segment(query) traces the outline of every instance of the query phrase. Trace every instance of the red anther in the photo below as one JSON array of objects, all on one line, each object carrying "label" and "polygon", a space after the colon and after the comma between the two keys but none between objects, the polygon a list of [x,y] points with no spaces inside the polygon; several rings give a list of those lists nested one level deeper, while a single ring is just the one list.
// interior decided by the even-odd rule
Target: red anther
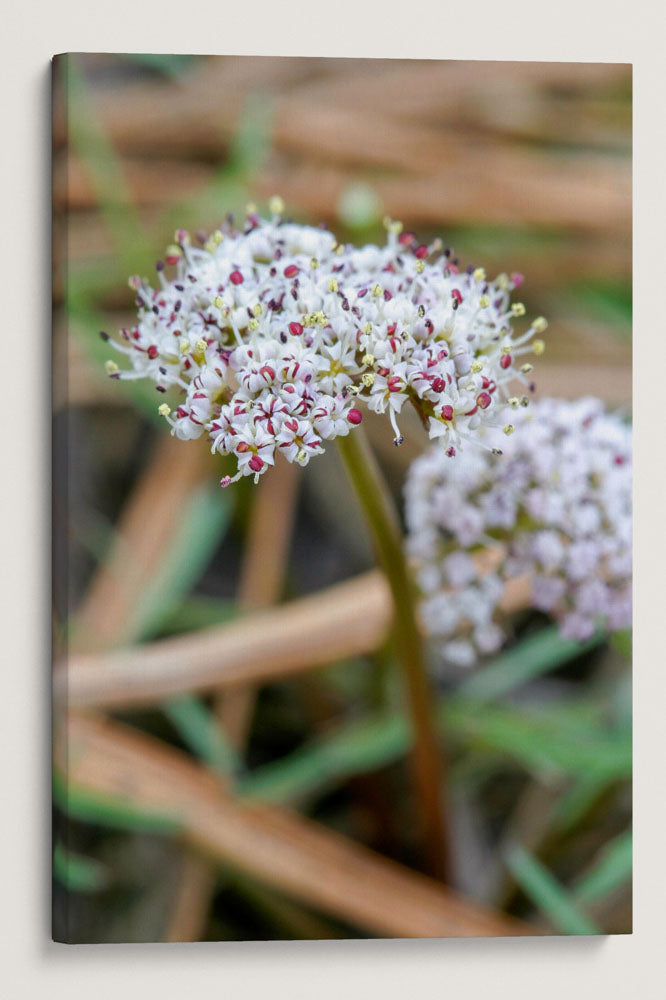
[{"label": "red anther", "polygon": [[264,465],[264,461],[257,455],[253,455],[248,464],[250,469],[254,472],[260,472]]},{"label": "red anther", "polygon": [[455,447],[451,446],[446,449],[445,454],[449,457],[455,457],[456,453],[456,451]]},{"label": "red anther", "polygon": [[482,376],[482,380],[481,380],[483,389],[487,389],[490,385],[490,381],[486,376]]},{"label": "red anther", "polygon": [[486,392],[482,392],[477,396],[476,401],[477,405],[482,409],[486,409],[492,402],[492,398],[490,394]]},{"label": "red anther", "polygon": [[220,479],[220,487],[225,488],[226,488],[230,485],[231,481],[231,478],[228,474]]},{"label": "red anther", "polygon": [[302,335],[304,327],[299,322],[294,321],[289,324],[289,331],[291,335],[297,336]]},{"label": "red anther", "polygon": [[132,338],[139,341],[140,335],[138,330],[134,330],[132,333]]},{"label": "red anther", "polygon": [[390,373],[390,369],[386,367],[382,366],[381,366],[377,368],[377,374],[378,374],[383,377],[387,377]]},{"label": "red anther", "polygon": [[389,262],[389,264],[385,267],[383,269],[384,272],[393,273],[395,273],[395,269],[393,263],[394,262]]},{"label": "red anther", "polygon": [[259,374],[268,380],[273,381],[275,378],[275,373],[274,369],[267,365],[260,367]]},{"label": "red anther", "polygon": [[230,280],[234,285],[238,285],[242,284],[244,280],[243,276],[240,271],[234,271],[229,275]]},{"label": "red anther", "polygon": [[513,272],[511,275],[511,280],[513,284],[514,288],[518,288],[524,281],[524,275],[519,272]]},{"label": "red anther", "polygon": [[387,289],[385,289],[383,295],[385,301],[390,301],[393,297],[391,292]]},{"label": "red anther", "polygon": [[409,247],[416,241],[416,237],[414,232],[409,231],[405,231],[400,234],[398,241],[401,245]]},{"label": "red anther", "polygon": [[180,255],[167,255],[165,259],[167,264],[172,265],[177,264],[180,259]]},{"label": "red anther", "polygon": [[445,390],[446,384],[444,379],[440,377],[433,379],[432,388],[435,392],[440,393]]},{"label": "red anther", "polygon": [[448,405],[443,405],[441,413],[443,419],[449,421],[453,419],[454,412],[452,406]]},{"label": "red anther", "polygon": [[455,302],[459,305],[462,303],[463,299],[461,292],[457,289],[452,289],[451,295]]},{"label": "red anther", "polygon": [[388,379],[387,385],[390,392],[398,392],[402,390],[403,384],[402,379],[398,376],[393,376]]},{"label": "red anther", "polygon": [[158,355],[158,350],[156,345],[150,345],[147,350],[147,354],[150,359],[155,359]]},{"label": "red anther", "polygon": [[290,278],[294,278],[299,272],[299,268],[296,264],[291,264],[284,268],[283,273],[285,277]]},{"label": "red anther", "polygon": [[395,322],[394,322],[387,327],[387,334],[390,338],[395,332],[397,327],[397,323]]},{"label": "red anther", "polygon": [[500,367],[503,369],[507,369],[511,364],[512,359],[510,354],[503,354],[500,358]]},{"label": "red anther", "polygon": [[347,418],[350,423],[357,425],[361,423],[363,418],[361,411],[353,407],[348,413]]},{"label": "red anther", "polygon": [[414,252],[416,257],[419,259],[425,259],[428,255],[428,247],[425,245],[420,245]]},{"label": "red anther", "polygon": [[237,453],[246,453],[250,448],[249,444],[245,441],[240,441],[235,449]]},{"label": "red anther", "polygon": [[614,463],[619,466],[625,465],[626,459],[624,456],[620,455],[616,455],[614,459]]}]

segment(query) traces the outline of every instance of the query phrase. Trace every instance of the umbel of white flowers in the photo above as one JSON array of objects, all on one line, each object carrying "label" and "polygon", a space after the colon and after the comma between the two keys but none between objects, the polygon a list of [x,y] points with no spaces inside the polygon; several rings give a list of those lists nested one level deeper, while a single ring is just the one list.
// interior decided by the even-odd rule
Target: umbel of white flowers
[{"label": "umbel of white flowers", "polygon": [[[467,449],[455,463],[447,462],[440,449],[431,448],[412,464],[406,485],[407,545],[422,595],[420,610],[426,631],[433,637],[444,662],[471,665],[479,655],[495,652],[506,638],[497,608],[506,578],[525,572],[531,576],[533,606],[554,616],[563,635],[581,640],[589,638],[597,625],[614,631],[631,625],[631,529],[632,451],[631,428],[618,415],[606,414],[600,400],[588,397],[575,402],[545,399],[516,414],[516,429],[499,461],[493,463],[481,449]],[[474,555],[483,546],[498,548],[497,569],[485,575]]]},{"label": "umbel of white flowers", "polygon": [[131,367],[122,371],[112,360],[106,366],[112,378],[151,378],[160,392],[174,391],[158,410],[180,439],[208,436],[213,451],[237,456],[238,474],[221,480],[224,486],[246,474],[258,479],[281,453],[288,461],[304,465],[323,450],[323,442],[348,433],[362,422],[362,405],[389,416],[396,445],[402,441],[397,418],[406,400],[414,404],[431,439],[442,439],[443,450],[450,458],[485,425],[513,431],[505,413],[508,398],[515,407],[528,398],[509,397],[509,383],[520,382],[529,390],[531,365],[523,360],[526,352],[542,353],[543,341],[531,339],[547,325],[541,317],[517,332],[512,324],[526,313],[523,304],[510,301],[510,294],[523,280],[519,273],[488,280],[482,267],[461,271],[440,242],[423,246],[399,224],[386,219],[388,235],[385,247],[340,245],[328,230],[283,221],[281,200],[273,199],[269,221],[251,211],[240,230],[229,222],[195,246],[185,231],[177,230],[175,243],[157,265],[159,281],[156,289],[139,276],[130,279],[139,313],[136,325],[123,331],[113,346],[126,355]]}]

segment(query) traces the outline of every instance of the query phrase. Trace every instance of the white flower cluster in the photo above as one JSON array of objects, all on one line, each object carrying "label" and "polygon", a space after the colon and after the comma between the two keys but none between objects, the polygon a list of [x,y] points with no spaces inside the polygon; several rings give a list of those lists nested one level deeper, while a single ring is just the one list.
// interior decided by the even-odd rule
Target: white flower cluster
[{"label": "white flower cluster", "polygon": [[[214,451],[237,456],[239,473],[222,481],[223,486],[246,474],[258,479],[279,455],[303,465],[323,450],[323,442],[347,433],[362,421],[361,403],[390,418],[397,444],[402,441],[397,418],[407,399],[416,407],[431,438],[440,438],[449,457],[483,425],[502,426],[510,381],[520,380],[528,389],[531,364],[519,361],[527,352],[542,353],[543,341],[528,342],[547,325],[542,317],[517,334],[512,322],[526,313],[522,303],[510,303],[510,292],[523,281],[518,273],[489,281],[481,268],[462,271],[441,244],[421,245],[397,223],[387,220],[387,245],[358,248],[338,244],[331,232],[282,220],[282,203],[274,199],[270,221],[250,213],[240,231],[228,223],[195,246],[186,232],[179,230],[164,262],[158,262],[159,287],[137,277],[129,280],[137,295],[138,321],[115,345],[132,363],[124,372],[111,360],[106,367],[112,378],[151,378],[162,393],[174,387],[181,396],[173,409],[166,401],[158,409],[180,439],[208,436]],[[164,267],[173,268],[174,276],[167,280]]]},{"label": "white flower cluster", "polygon": [[[527,571],[531,576],[533,606],[555,616],[563,635],[585,641],[599,624],[613,631],[631,625],[631,529],[632,451],[630,427],[617,415],[606,414],[599,399],[587,398],[575,402],[545,399],[516,414],[516,431],[506,444],[502,458],[493,460],[481,449],[468,449],[455,463],[447,462],[439,449],[432,448],[412,464],[406,485],[407,544],[422,595],[421,614],[426,631],[439,641],[439,651],[446,662],[469,665],[480,655],[497,651],[505,637],[497,607],[506,579]],[[497,551],[495,566],[490,573],[479,563],[478,550],[488,546]]]}]

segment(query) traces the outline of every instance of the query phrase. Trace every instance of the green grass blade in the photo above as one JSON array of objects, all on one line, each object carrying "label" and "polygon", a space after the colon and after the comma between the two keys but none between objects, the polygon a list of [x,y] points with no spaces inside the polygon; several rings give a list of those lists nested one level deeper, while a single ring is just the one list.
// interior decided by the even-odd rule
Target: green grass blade
[{"label": "green grass blade", "polygon": [[228,777],[238,773],[242,766],[239,756],[227,739],[225,733],[213,714],[206,706],[202,700],[194,696],[187,695],[171,700],[163,705],[164,712],[190,750],[213,770],[222,776]]},{"label": "green grass blade", "polygon": [[617,837],[604,847],[600,853],[597,862],[593,868],[576,886],[574,892],[576,900],[580,903],[590,903],[595,902],[605,897],[631,878],[633,862],[633,843],[631,829]]},{"label": "green grass blade", "polygon": [[455,697],[438,705],[438,718],[441,729],[467,746],[499,751],[518,762],[537,777],[570,775],[581,778],[596,775],[616,779],[629,777],[631,773],[632,749],[630,735],[622,731],[606,730],[589,719],[588,713],[577,714],[576,705],[570,715],[565,704],[554,710],[534,707],[528,710]]},{"label": "green grass blade", "polygon": [[205,484],[193,493],[188,503],[183,509],[179,523],[157,572],[135,606],[133,632],[140,640],[152,637],[164,624],[201,577],[229,527],[233,506],[232,493],[219,490],[213,462],[211,458],[211,484]]},{"label": "green grass blade", "polygon": [[482,699],[493,699],[505,695],[535,677],[562,666],[584,653],[599,646],[603,637],[599,634],[584,643],[562,637],[555,625],[544,629],[519,643],[512,649],[495,659],[493,663],[464,681],[458,690],[462,695]]},{"label": "green grass blade", "polygon": [[535,905],[550,921],[557,930],[566,934],[581,935],[601,934],[599,929],[578,907],[560,884],[552,875],[536,858],[523,848],[517,847],[507,857],[507,866],[522,889]]},{"label": "green grass blade", "polygon": [[378,769],[403,755],[408,748],[408,730],[406,722],[398,716],[384,716],[364,719],[341,727],[334,735],[309,744],[283,759],[259,768],[238,784],[238,794],[278,802],[298,802],[313,792],[319,793],[353,775]]},{"label": "green grass blade", "polygon": [[53,799],[55,804],[71,817],[81,821],[121,830],[162,834],[174,834],[181,831],[182,823],[176,813],[165,809],[138,809],[135,805],[111,796],[106,796],[68,784],[66,777],[57,770],[54,774],[53,789]]},{"label": "green grass blade", "polygon": [[99,891],[108,885],[109,877],[108,869],[99,862],[65,850],[61,844],[57,844],[54,849],[53,856],[53,875],[69,892],[94,893]]}]

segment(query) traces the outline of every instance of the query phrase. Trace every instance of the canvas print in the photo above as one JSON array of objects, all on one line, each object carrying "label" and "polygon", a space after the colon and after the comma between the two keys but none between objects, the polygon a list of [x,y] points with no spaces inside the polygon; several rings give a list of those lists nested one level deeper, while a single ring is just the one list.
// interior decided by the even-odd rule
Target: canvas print
[{"label": "canvas print", "polygon": [[610,934],[631,932],[631,495],[631,67],[626,65],[78,53],[57,56],[53,64],[53,808],[53,936],[62,943],[86,943]]}]

